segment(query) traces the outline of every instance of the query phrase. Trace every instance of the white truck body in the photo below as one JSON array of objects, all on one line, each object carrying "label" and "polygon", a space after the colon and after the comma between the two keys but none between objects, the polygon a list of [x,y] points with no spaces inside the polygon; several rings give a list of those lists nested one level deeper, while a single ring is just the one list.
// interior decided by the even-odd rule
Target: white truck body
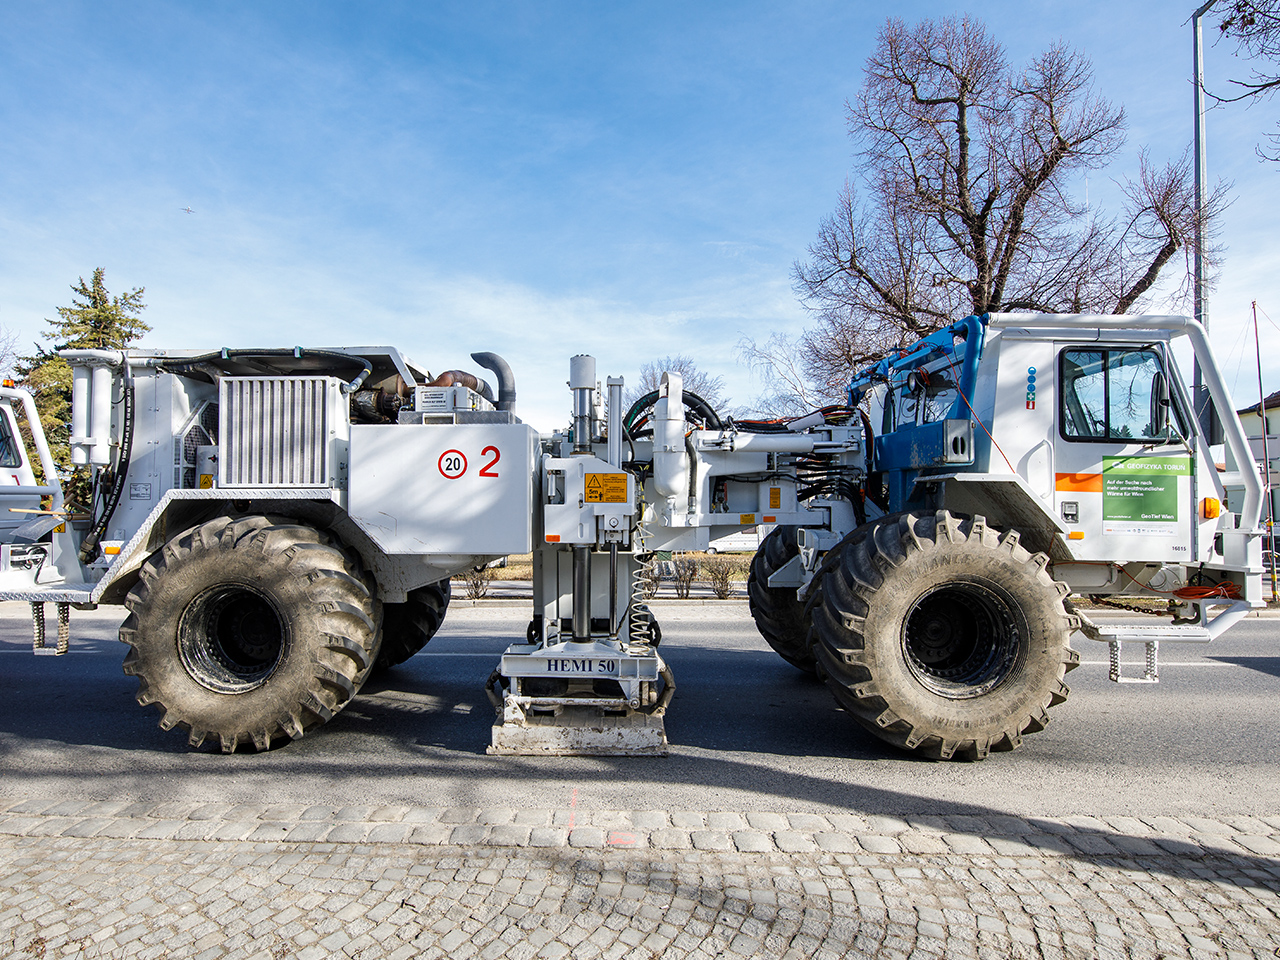
[{"label": "white truck body", "polygon": [[[644,599],[642,570],[655,551],[700,551],[767,530],[754,559],[747,591],[762,634],[786,660],[827,680],[841,705],[888,743],[943,759],[1015,747],[1067,693],[1062,678],[1078,659],[1066,644],[1072,629],[1108,643],[1117,680],[1122,642],[1144,642],[1152,682],[1159,639],[1210,641],[1261,601],[1261,482],[1202,328],[1182,317],[1077,317],[1011,314],[967,318],[859,374],[848,402],[788,422],[723,420],[673,375],[624,413],[621,378],[598,382],[592,357],[571,359],[572,427],[543,437],[517,418],[511,369],[492,353],[473,356],[499,378],[499,392],[462,370],[434,377],[391,347],[194,351],[66,351],[73,370],[71,458],[94,482],[91,505],[64,505],[61,487],[36,485],[31,456],[17,443],[17,410],[34,424],[35,408],[25,391],[0,388],[0,597],[33,603],[37,653],[68,650],[70,605],[125,603],[126,671],[140,676],[139,700],[163,709],[162,725],[186,728],[193,745],[213,736],[227,752],[251,743],[260,750],[326,722],[356,694],[371,668],[398,664],[428,641],[446,613],[449,577],[512,553],[534,553],[534,594],[528,636],[510,648],[486,685],[497,712],[492,753],[662,753],[674,677],[656,650],[661,633]],[[1179,623],[1106,632],[1069,607],[1068,592],[1169,598]],[[1172,341],[1188,337],[1239,471],[1220,476],[1173,359]],[[43,604],[59,604],[59,644],[44,643]],[[57,475],[40,429],[33,439],[45,477]]]}]

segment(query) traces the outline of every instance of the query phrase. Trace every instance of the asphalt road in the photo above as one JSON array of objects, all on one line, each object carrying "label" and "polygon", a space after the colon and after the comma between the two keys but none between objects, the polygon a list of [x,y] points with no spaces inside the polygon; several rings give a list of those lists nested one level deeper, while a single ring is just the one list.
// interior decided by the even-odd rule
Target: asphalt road
[{"label": "asphalt road", "polygon": [[73,653],[61,658],[31,656],[26,605],[0,603],[0,796],[241,802],[545,808],[563,805],[596,810],[670,810],[1041,816],[1274,815],[1280,793],[1280,729],[1272,715],[1280,688],[1280,619],[1250,619],[1211,646],[1165,645],[1160,685],[1116,685],[1107,681],[1106,647],[1076,636],[1085,663],[1071,675],[1072,697],[1052,712],[1053,722],[1017,751],[974,763],[919,761],[879,744],[838,709],[825,689],[781,661],[760,639],[741,601],[714,605],[657,607],[664,631],[663,650],[679,686],[666,723],[672,754],[665,758],[527,758],[486,756],[493,713],[481,687],[505,645],[523,634],[528,614],[524,606],[453,607],[442,631],[422,654],[373,681],[337,719],[302,740],[264,754],[191,751],[183,734],[158,729],[158,713],[133,701],[137,680],[122,675],[117,609],[73,614]]}]

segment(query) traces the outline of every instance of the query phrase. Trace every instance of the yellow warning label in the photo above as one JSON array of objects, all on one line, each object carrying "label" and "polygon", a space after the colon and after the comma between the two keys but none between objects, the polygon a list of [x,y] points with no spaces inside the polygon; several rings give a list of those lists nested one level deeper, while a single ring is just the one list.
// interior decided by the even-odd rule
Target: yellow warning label
[{"label": "yellow warning label", "polygon": [[209,474],[204,474],[199,476],[199,489],[213,489],[213,475]]},{"label": "yellow warning label", "polygon": [[772,509],[780,509],[781,503],[781,488],[777,487],[769,487],[769,507]]},{"label": "yellow warning label", "polygon": [[749,514],[740,514],[740,525],[754,525],[756,522],[756,516],[753,512]]},{"label": "yellow warning label", "polygon": [[626,473],[588,473],[586,476],[585,503],[626,503],[628,486]]}]

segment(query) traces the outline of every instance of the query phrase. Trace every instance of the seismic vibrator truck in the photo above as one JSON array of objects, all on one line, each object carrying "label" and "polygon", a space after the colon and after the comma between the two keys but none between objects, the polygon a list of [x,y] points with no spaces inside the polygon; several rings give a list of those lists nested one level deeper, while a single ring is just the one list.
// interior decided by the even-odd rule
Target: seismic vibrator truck
[{"label": "seismic vibrator truck", "polygon": [[[723,416],[671,375],[625,410],[621,378],[598,381],[592,357],[569,360],[572,418],[564,430],[542,436],[516,416],[514,374],[496,354],[472,354],[497,385],[460,370],[434,376],[393,348],[62,351],[72,369],[71,460],[93,488],[87,504],[66,501],[29,393],[0,389],[0,598],[32,603],[36,653],[67,652],[70,608],[123,603],[124,671],[139,678],[138,702],[159,708],[161,726],[231,751],[296,739],[338,714],[373,670],[403,662],[430,641],[448,611],[450,577],[506,555],[533,553],[533,602],[527,633],[505,651],[485,686],[497,713],[490,753],[662,753],[675,678],[657,650],[661,631],[646,602],[645,565],[656,551],[695,551],[728,534],[771,525],[750,566],[748,604],[764,639],[793,666],[819,676],[858,723],[890,744],[934,758],[983,758],[1044,727],[1079,657],[1067,642],[1074,631],[1109,645],[1112,680],[1156,681],[1158,641],[1211,641],[1261,602],[1261,480],[1201,325],[1182,317],[997,314],[964,318],[856,374],[845,401],[793,419],[751,420]],[[1069,602],[1074,594],[1164,598],[1172,623],[1096,626]],[[1174,358],[1193,356],[1224,429],[1229,473],[1220,473]],[[1140,643],[1147,657],[1141,677],[1120,675],[1124,642]],[[19,437],[19,411],[30,425],[43,486]],[[44,604],[57,605],[57,640],[45,639]]]}]

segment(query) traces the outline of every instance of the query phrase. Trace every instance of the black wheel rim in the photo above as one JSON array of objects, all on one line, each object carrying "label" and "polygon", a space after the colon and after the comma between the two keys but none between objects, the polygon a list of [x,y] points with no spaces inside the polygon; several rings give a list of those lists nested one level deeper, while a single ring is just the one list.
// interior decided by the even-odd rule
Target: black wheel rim
[{"label": "black wheel rim", "polygon": [[915,601],[903,622],[902,645],[906,663],[917,680],[931,692],[950,699],[970,699],[990,692],[1006,680],[1017,668],[1023,633],[1011,599],[995,586],[969,582],[958,582],[936,587],[926,592]]},{"label": "black wheel rim", "polygon": [[178,653],[183,666],[196,682],[215,692],[236,694],[250,691],[264,684],[281,663],[288,647],[288,635],[284,619],[267,596],[248,584],[221,584],[205,591],[189,604],[180,621],[178,631]]}]

